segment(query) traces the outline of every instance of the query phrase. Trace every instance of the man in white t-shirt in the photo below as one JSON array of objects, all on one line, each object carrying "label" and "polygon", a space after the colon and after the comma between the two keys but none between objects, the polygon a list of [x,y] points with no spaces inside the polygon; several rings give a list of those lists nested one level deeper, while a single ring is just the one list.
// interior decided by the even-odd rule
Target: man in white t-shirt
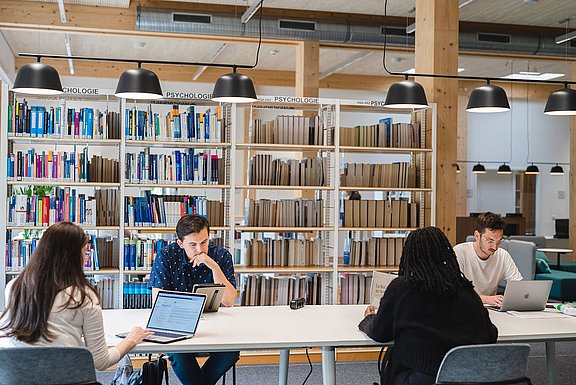
[{"label": "man in white t-shirt", "polygon": [[501,216],[487,211],[479,216],[476,229],[474,233],[475,241],[458,244],[454,248],[460,268],[465,277],[472,281],[476,291],[480,296],[484,304],[500,306],[502,302],[503,296],[497,294],[498,283],[503,280],[508,281],[522,280],[523,278],[511,257],[507,251],[499,248],[503,239],[505,223]]}]

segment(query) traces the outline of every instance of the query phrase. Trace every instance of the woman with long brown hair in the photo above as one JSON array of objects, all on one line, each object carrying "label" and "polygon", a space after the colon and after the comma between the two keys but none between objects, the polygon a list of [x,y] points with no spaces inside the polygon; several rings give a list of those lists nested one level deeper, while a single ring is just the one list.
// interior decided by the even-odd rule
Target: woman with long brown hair
[{"label": "woman with long brown hair", "polygon": [[87,245],[87,236],[80,227],[70,222],[61,222],[48,227],[38,244],[27,265],[19,276],[8,284],[5,291],[6,307],[1,316],[0,327],[0,347],[35,346],[86,346],[92,353],[96,369],[103,370],[115,364],[138,343],[152,333],[139,327],[134,327],[126,339],[108,350],[105,338],[99,296],[85,276],[83,269],[84,255]]}]

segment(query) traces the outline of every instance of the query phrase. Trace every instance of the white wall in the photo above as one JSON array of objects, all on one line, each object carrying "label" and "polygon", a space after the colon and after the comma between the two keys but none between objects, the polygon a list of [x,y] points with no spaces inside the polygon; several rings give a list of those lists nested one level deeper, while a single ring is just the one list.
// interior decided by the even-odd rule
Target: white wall
[{"label": "white wall", "polygon": [[[503,161],[507,162],[513,170],[524,171],[530,162],[568,163],[570,158],[569,152],[570,118],[543,115],[545,101],[529,101],[514,98],[511,102],[511,112],[491,114],[468,113],[468,161],[494,162],[496,163],[483,163],[487,170],[496,170]],[[562,176],[552,176],[548,174],[553,164],[537,164],[541,174],[537,176],[536,199],[536,235],[554,235],[554,218],[568,218],[568,165],[562,165],[566,174]],[[514,212],[513,200],[511,206],[508,198],[513,192],[513,184],[499,182],[498,178],[510,178],[510,176],[471,174],[473,163],[467,163],[469,194],[467,200],[468,212],[479,212],[488,210],[500,213]]]}]

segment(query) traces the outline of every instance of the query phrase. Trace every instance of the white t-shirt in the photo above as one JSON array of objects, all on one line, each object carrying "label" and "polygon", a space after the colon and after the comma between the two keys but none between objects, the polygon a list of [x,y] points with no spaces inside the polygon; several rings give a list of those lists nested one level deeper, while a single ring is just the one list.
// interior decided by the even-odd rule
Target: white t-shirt
[{"label": "white t-shirt", "polygon": [[[33,344],[26,343],[14,338],[0,338],[0,347],[45,346],[85,346],[91,351],[96,370],[104,370],[117,363],[120,358],[120,352],[114,347],[108,349],[105,337],[102,316],[102,310],[93,292],[87,289],[87,293],[90,298],[86,298],[83,305],[76,309],[62,308],[70,296],[72,288],[67,288],[56,295],[55,300],[48,321],[48,328],[54,338],[51,342],[42,338]],[[5,292],[5,303],[9,304],[11,288],[15,280],[8,282]],[[79,299],[81,294],[77,292],[75,296]]]},{"label": "white t-shirt", "polygon": [[473,242],[467,242],[456,245],[454,248],[461,271],[468,279],[472,281],[476,292],[480,295],[496,295],[499,281],[513,281],[522,280],[523,278],[509,253],[505,249],[498,248],[495,253],[486,260],[480,259],[476,253],[473,246]]}]

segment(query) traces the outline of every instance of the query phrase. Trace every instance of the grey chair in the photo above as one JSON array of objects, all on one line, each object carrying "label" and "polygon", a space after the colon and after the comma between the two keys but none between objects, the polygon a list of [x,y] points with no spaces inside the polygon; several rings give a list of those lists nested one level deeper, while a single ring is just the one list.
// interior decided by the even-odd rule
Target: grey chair
[{"label": "grey chair", "polygon": [[19,347],[0,349],[0,382],[4,385],[102,385],[97,381],[92,354],[88,349],[81,347]]},{"label": "grey chair", "polygon": [[447,352],[440,366],[436,380],[436,385],[445,384],[459,385],[470,384],[488,384],[493,385],[516,384],[531,385],[531,381],[526,375],[527,363],[530,346],[526,344],[482,344],[480,345],[468,345],[456,347]]}]

